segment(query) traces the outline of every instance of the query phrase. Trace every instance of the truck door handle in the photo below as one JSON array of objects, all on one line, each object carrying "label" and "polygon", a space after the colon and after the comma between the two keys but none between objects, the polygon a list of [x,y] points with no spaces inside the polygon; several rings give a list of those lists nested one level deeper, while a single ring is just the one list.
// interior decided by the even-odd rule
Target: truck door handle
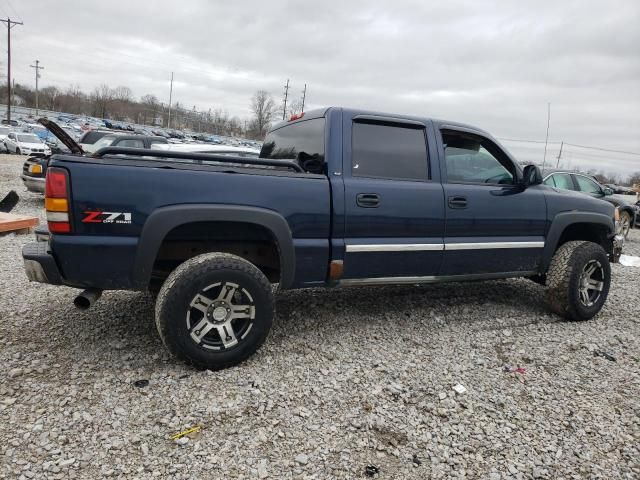
[{"label": "truck door handle", "polygon": [[380,202],[380,198],[378,194],[372,193],[362,193],[357,195],[356,200],[358,206],[365,208],[374,208],[378,207]]},{"label": "truck door handle", "polygon": [[453,196],[448,198],[448,204],[449,208],[459,209],[463,209],[467,207],[467,201],[466,197],[462,196]]}]

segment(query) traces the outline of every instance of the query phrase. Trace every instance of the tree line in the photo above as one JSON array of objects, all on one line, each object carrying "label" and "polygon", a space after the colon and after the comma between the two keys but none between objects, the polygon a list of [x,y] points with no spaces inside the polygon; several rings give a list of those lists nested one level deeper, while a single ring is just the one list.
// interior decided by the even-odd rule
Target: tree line
[{"label": "tree line", "polygon": [[[78,115],[86,115],[99,118],[146,125],[168,127],[179,130],[190,129],[197,132],[257,139],[262,139],[271,124],[281,119],[282,110],[271,95],[262,89],[258,91],[250,98],[251,118],[241,119],[237,116],[232,116],[225,110],[221,108],[198,111],[195,105],[191,109],[179,102],[171,105],[170,126],[168,104],[161,102],[154,94],[146,94],[136,99],[129,87],[123,86],[112,87],[106,84],[101,84],[88,93],[83,91],[78,85],[71,85],[65,89],[49,86],[39,89],[38,102],[39,109],[63,112]],[[16,83],[12,89],[13,105],[36,108],[36,92],[31,87]],[[300,105],[295,102],[287,107],[287,114],[291,115],[300,112]],[[7,95],[6,85],[0,88],[0,98],[6,99]]]}]

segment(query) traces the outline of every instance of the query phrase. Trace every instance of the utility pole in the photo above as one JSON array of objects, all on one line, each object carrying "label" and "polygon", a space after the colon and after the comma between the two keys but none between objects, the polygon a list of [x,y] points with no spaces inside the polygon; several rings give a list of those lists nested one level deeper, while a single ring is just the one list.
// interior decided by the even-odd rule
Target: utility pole
[{"label": "utility pole", "polygon": [[562,140],[560,150],[557,159],[556,169],[559,168],[559,165],[562,153],[563,147],[563,142]]},{"label": "utility pole", "polygon": [[289,79],[287,79],[286,85],[283,87],[285,88],[284,93],[284,100],[283,115],[282,119],[285,120],[286,114],[287,102],[289,87]]},{"label": "utility pole", "polygon": [[0,22],[5,23],[7,27],[8,38],[7,57],[8,55],[7,68],[7,119],[10,123],[11,117],[11,105],[12,101],[11,82],[11,30],[14,26],[19,25],[23,25],[23,22],[19,22],[13,21],[9,18],[5,19],[0,19]]},{"label": "utility pole", "polygon": [[546,134],[545,144],[543,160],[542,171],[544,174],[544,170],[546,161],[546,157],[548,141],[550,122],[550,103],[548,103],[548,120]]},{"label": "utility pole", "polygon": [[173,84],[174,72],[171,72],[170,92],[169,102],[168,111],[168,119],[167,128],[170,128],[171,117],[171,113],[172,93],[172,88]]},{"label": "utility pole", "polygon": [[39,71],[40,70],[44,69],[44,67],[39,66],[39,60],[35,59],[35,65],[30,65],[30,67],[35,69],[35,77],[36,95],[35,99],[36,113],[36,117],[38,117],[39,113],[39,106],[38,97],[39,93],[38,84],[38,80],[40,76]]},{"label": "utility pole", "polygon": [[302,99],[301,113],[305,112],[304,111],[305,102],[306,96],[306,94],[307,86],[305,82],[304,87]]}]

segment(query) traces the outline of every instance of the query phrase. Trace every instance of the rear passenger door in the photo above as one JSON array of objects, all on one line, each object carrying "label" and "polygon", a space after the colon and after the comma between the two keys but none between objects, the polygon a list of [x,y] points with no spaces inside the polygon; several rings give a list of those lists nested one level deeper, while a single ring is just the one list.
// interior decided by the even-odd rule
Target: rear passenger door
[{"label": "rear passenger door", "polygon": [[443,190],[439,180],[439,167],[430,160],[436,153],[429,138],[433,136],[431,124],[406,119],[359,115],[353,116],[346,114],[343,120],[343,163],[345,198],[345,234],[344,279],[356,282],[415,281],[437,275],[443,255],[444,210]]}]

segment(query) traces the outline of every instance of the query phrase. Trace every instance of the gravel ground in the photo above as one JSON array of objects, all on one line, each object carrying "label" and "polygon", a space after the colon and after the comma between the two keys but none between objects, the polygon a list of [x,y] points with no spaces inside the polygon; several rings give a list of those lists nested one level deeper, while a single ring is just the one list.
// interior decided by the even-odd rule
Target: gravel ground
[{"label": "gravel ground", "polygon": [[[366,467],[377,478],[640,478],[640,269],[614,265],[612,290],[604,310],[591,322],[565,322],[545,310],[542,287],[525,280],[496,281],[451,285],[363,288],[290,292],[278,294],[276,323],[264,347],[244,365],[221,372],[195,371],[168,357],[154,329],[152,297],[144,293],[106,292],[94,308],[82,313],[71,306],[76,290],[27,283],[19,251],[30,235],[0,236],[0,468],[0,478],[366,478]],[[23,198],[15,212],[42,215],[43,199],[26,192],[19,179],[22,157],[0,155],[0,195],[14,187]],[[640,255],[640,231],[635,230],[626,248],[625,254]],[[202,430],[175,442],[169,437],[198,424]],[[459,383],[467,389],[463,394],[452,390]],[[525,370],[505,372],[505,365]],[[611,357],[594,355],[594,351],[606,352]]]}]

